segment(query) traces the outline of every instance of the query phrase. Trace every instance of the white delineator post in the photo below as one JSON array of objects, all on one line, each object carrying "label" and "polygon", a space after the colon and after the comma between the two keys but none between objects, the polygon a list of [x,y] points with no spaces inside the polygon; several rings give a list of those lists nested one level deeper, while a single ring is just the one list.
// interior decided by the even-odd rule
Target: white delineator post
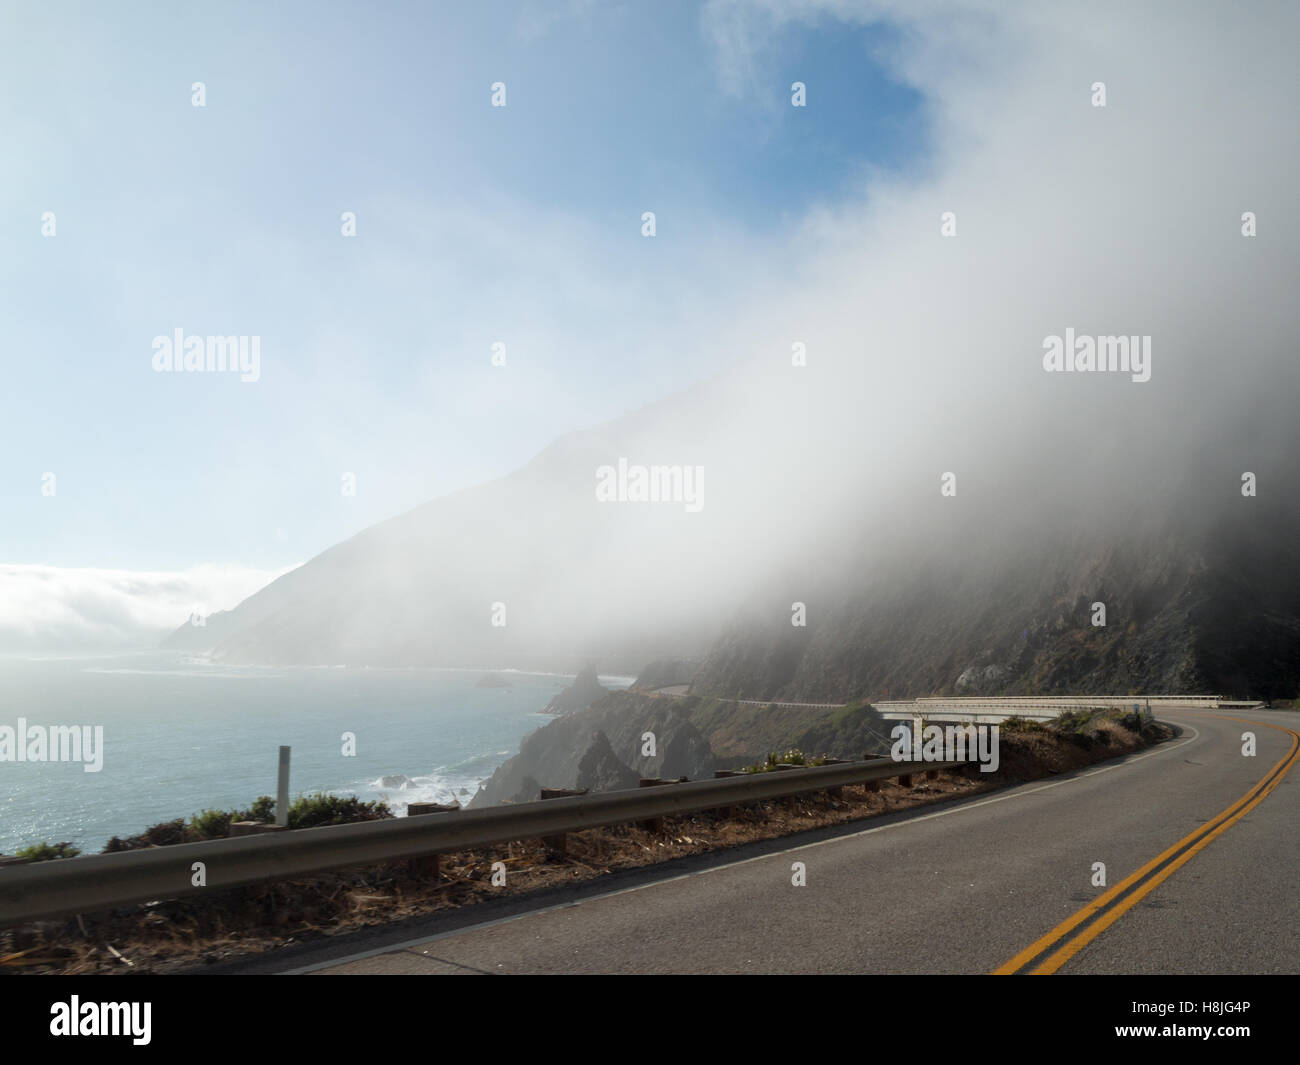
[{"label": "white delineator post", "polygon": [[279,759],[276,816],[276,824],[281,827],[288,827],[290,750],[290,746],[279,746]]}]

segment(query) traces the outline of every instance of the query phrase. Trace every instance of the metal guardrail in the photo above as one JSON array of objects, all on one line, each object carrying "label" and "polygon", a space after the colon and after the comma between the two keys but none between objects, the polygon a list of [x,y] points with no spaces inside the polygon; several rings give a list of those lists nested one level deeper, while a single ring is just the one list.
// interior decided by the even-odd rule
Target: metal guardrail
[{"label": "metal guardrail", "polygon": [[[862,761],[547,800],[484,809],[420,815],[384,821],[321,827],[12,866],[0,870],[0,927],[135,904],[198,895],[213,890],[288,879],[343,868],[419,857],[669,815],[696,812],[959,766],[961,762],[897,762],[887,758]],[[194,886],[195,863],[202,863],[206,886]]]},{"label": "metal guardrail", "polygon": [[923,696],[914,702],[1009,702],[1014,703],[1045,702],[1060,706],[1081,705],[1110,705],[1121,706],[1134,702],[1218,702],[1224,696]]},{"label": "metal guardrail", "polygon": [[1061,697],[1039,696],[923,697],[911,700],[877,701],[872,704],[881,713],[914,713],[924,716],[927,711],[951,711],[955,712],[987,710],[999,711],[1022,710],[1053,712],[1069,709],[1129,709],[1135,704],[1167,709],[1182,708],[1215,709],[1219,707],[1223,697],[1218,695],[1171,695],[1143,696],[1091,696]]},{"label": "metal guardrail", "polygon": [[1034,711],[1056,715],[1065,710],[1080,709],[1115,709],[1111,704],[1099,703],[1071,703],[1067,704],[1034,702],[1011,702],[996,700],[962,701],[946,701],[936,700],[924,702],[879,702],[872,704],[880,713],[927,717],[939,712],[964,713],[975,713],[985,711],[997,711],[1010,713],[1020,711]]}]

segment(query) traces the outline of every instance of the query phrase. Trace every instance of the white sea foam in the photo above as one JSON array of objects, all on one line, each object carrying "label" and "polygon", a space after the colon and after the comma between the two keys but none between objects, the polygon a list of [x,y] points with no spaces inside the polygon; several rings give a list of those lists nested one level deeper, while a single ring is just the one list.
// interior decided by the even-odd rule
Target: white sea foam
[{"label": "white sea foam", "polygon": [[357,790],[358,798],[370,801],[378,800],[385,802],[396,816],[406,816],[409,804],[430,802],[444,804],[458,802],[463,806],[467,805],[484,777],[434,773],[425,775],[409,777],[407,782],[396,788],[380,788],[381,780],[368,782]]}]

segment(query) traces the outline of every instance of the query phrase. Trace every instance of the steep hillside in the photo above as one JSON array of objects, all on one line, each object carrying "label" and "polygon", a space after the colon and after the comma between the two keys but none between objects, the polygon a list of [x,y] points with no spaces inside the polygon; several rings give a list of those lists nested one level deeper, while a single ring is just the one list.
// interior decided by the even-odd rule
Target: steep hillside
[{"label": "steep hillside", "polygon": [[[1174,433],[1152,431],[1142,391],[1117,392],[1103,432],[1086,403],[1060,409],[1052,432],[978,415],[958,447],[920,421],[883,440],[852,411],[847,421],[830,416],[838,379],[775,376],[733,418],[720,418],[749,378],[712,382],[589,431],[564,437],[509,477],[422,506],[333,547],[203,627],[181,626],[168,645],[246,663],[515,667],[575,671],[591,660],[607,671],[636,673],[660,659],[643,684],[692,683],[693,693],[775,700],[838,702],[943,693],[1041,693],[1205,690],[1258,698],[1293,697],[1300,689],[1300,470],[1293,461],[1300,439],[1290,420],[1183,418]],[[704,506],[694,513],[681,503],[600,502],[595,491],[600,467],[628,459],[701,468]],[[951,464],[963,467],[960,494],[945,498],[936,472]],[[1259,476],[1258,496],[1240,492],[1243,469]],[[803,603],[807,625],[790,624],[795,603]],[[1105,604],[1105,625],[1093,625],[1094,603]],[[1286,407],[1280,390],[1269,399],[1270,411]]]},{"label": "steep hillside", "polygon": [[[692,693],[797,701],[903,698],[935,694],[1040,694],[1210,691],[1250,698],[1292,698],[1300,687],[1300,553],[1289,508],[1243,499],[1237,516],[1203,521],[1171,509],[1150,527],[1117,532],[1098,526],[1065,528],[1009,552],[966,550],[912,557],[847,587],[823,588],[808,600],[806,628],[791,626],[789,602],[772,596],[742,613],[693,678]],[[1006,530],[991,530],[990,544],[1009,534]]]}]

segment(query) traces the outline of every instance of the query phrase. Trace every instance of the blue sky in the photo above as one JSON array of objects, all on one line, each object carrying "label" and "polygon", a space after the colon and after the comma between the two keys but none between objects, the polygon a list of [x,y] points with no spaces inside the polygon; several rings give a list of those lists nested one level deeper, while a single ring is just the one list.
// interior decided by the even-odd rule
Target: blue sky
[{"label": "blue sky", "polygon": [[[777,254],[813,210],[860,196],[875,176],[925,168],[928,135],[922,98],[885,73],[895,30],[823,20],[786,25],[738,71],[717,45],[720,14],[700,4],[445,4],[107,5],[54,3],[0,8],[4,61],[0,66],[0,312],[6,325],[0,420],[0,563],[170,571],[216,562],[272,570],[304,560],[366,526],[437,496],[512,471],[563,432],[596,424],[689,385],[742,354],[710,341],[708,319],[759,271],[783,269]],[[152,339],[179,327],[188,333],[261,336],[262,380],[152,372]],[[808,84],[808,108],[789,106],[793,80]],[[341,212],[357,212],[357,237],[340,236]],[[492,82],[506,82],[507,108],[489,106]],[[656,211],[658,236],[640,236],[640,214]],[[507,343],[507,367],[490,366],[490,344]],[[357,473],[357,497],[340,496],[342,472]],[[206,83],[206,108],[191,107],[192,82]],[[57,236],[40,235],[44,211],[56,213]],[[57,495],[41,495],[43,473],[57,474]]]}]

